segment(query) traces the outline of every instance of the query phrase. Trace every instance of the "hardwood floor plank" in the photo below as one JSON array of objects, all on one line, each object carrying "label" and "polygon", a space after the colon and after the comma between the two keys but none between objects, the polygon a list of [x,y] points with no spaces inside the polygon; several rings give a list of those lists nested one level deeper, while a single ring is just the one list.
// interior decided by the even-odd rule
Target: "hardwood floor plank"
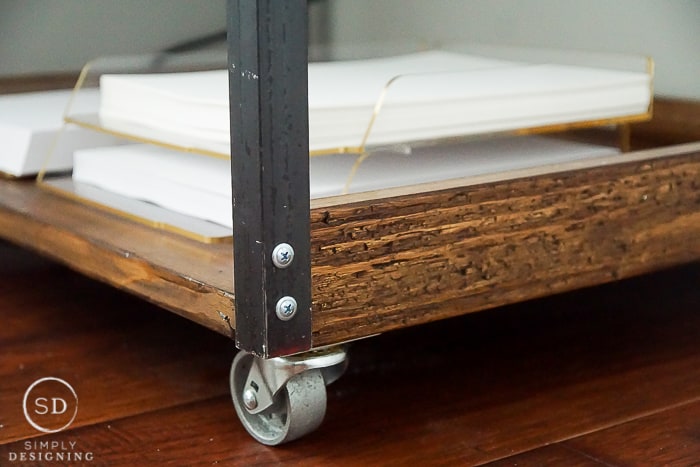
[{"label": "hardwood floor plank", "polygon": [[[208,339],[212,333],[197,337],[197,326],[189,322],[173,335],[140,322],[112,331],[112,320],[127,312],[130,317],[155,314],[146,304],[135,313],[124,310],[125,299],[111,300],[95,340],[82,338],[87,347],[47,331],[48,338],[60,342],[75,359],[71,374],[86,402],[81,401],[81,421],[65,432],[41,438],[76,443],[83,450],[93,452],[98,461],[115,465],[191,464],[196,465],[266,465],[282,462],[307,465],[407,465],[473,465],[521,458],[536,466],[538,460],[567,461],[588,462],[558,448],[530,451],[620,424],[637,417],[700,397],[700,348],[696,345],[700,329],[700,263],[671,271],[504,308],[492,313],[480,313],[384,335],[354,344],[348,374],[329,388],[329,407],[326,421],[319,432],[289,445],[273,449],[256,444],[239,425],[224,386],[230,357]],[[58,360],[44,353],[56,348],[46,347],[37,358],[37,375]],[[21,441],[0,445],[0,460],[23,448]],[[130,343],[125,352],[108,351],[120,337]],[[90,320],[90,310],[74,311],[68,306],[68,316]],[[65,284],[64,306],[76,292],[72,285]],[[2,374],[2,381],[21,378],[19,371]],[[0,402],[2,408],[22,394],[12,394]],[[109,289],[99,286],[93,295],[105,295]],[[110,367],[99,366],[104,359],[116,363]],[[12,392],[22,391],[23,384],[15,384]],[[205,383],[217,387],[206,394]],[[203,391],[187,400],[186,393]],[[112,409],[100,408],[106,399]],[[31,435],[27,430],[12,437]],[[166,404],[156,398],[172,398]],[[161,316],[153,321],[162,327]]]},{"label": "hardwood floor plank", "polygon": [[501,460],[486,464],[489,467],[528,467],[541,466],[584,467],[605,467],[606,465],[582,454],[566,448],[558,444],[556,444],[530,451]]},{"label": "hardwood floor plank", "polygon": [[[0,356],[0,444],[40,434],[27,423],[22,412],[22,400],[25,390],[37,379],[49,376],[59,377],[69,382],[79,394],[80,410],[73,426],[87,425],[221,395],[228,391],[225,376],[235,349],[231,341],[117,290],[74,273],[62,267],[36,259],[34,255],[4,246],[0,247],[3,266],[0,271]],[[16,269],[8,266],[11,261]]]},{"label": "hardwood floor plank", "polygon": [[612,465],[657,466],[700,466],[700,401],[692,403],[597,432],[568,441],[565,445],[607,464]]}]

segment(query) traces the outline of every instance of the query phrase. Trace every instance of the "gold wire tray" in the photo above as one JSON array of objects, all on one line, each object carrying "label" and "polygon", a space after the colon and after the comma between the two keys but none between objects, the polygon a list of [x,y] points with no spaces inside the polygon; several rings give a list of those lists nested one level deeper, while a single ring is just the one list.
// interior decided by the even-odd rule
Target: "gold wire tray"
[{"label": "gold wire tray", "polygon": [[[146,129],[138,125],[120,122],[117,128],[102,121],[97,113],[71,115],[69,104],[64,117],[66,125],[74,125],[94,131],[108,134],[130,141],[154,145],[174,150],[222,159],[230,159],[228,145],[189,138],[185,141],[176,133],[162,130]],[[208,228],[191,230],[191,226],[197,223],[164,221],[160,214],[154,221],[150,202],[147,209],[123,208],[128,205],[132,206],[131,202],[116,202],[111,198],[68,182],[64,179],[53,181],[45,179],[46,173],[42,170],[37,179],[38,183],[54,192],[89,205],[99,207],[152,227],[178,233],[208,243],[230,241],[230,235],[211,234]],[[152,57],[144,57],[91,62],[84,68],[74,89],[74,93],[79,93],[81,89],[96,84],[103,73],[124,72],[130,73],[157,72],[171,72],[175,69],[188,71],[220,68],[222,60],[220,56],[197,59],[194,65],[180,57]],[[420,146],[451,143],[500,134],[526,135],[559,132],[587,128],[615,125],[622,129],[620,143],[621,149],[626,150],[629,143],[628,124],[649,120],[652,114],[652,98],[645,112],[609,118],[600,118],[495,131],[472,135],[451,135],[434,139],[421,139],[399,143]],[[341,153],[355,155],[356,161],[347,178],[346,191],[361,164],[377,150],[398,144],[372,144],[372,131],[387,109],[392,107],[390,96],[394,85],[402,79],[412,79],[416,76],[396,76],[386,83],[374,106],[368,123],[358,144],[310,151],[310,157]],[[635,62],[637,70],[642,64],[650,79],[650,95],[653,95],[653,61],[647,57]]]}]

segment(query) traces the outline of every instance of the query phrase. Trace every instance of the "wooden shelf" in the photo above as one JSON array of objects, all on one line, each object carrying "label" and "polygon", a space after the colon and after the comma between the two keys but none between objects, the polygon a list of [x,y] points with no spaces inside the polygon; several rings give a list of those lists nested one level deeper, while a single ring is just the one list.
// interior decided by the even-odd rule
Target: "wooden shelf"
[{"label": "wooden shelf", "polygon": [[231,335],[231,328],[222,316],[232,316],[232,253],[230,244],[208,245],[189,240],[183,237],[158,231],[56,195],[26,180],[1,180],[0,185],[0,235],[8,240],[60,261],[81,272],[138,295],[219,332]]},{"label": "wooden shelf", "polygon": [[[609,158],[436,184],[327,199],[311,203],[311,235],[313,346],[322,346],[542,296],[620,279],[700,259],[700,142],[652,148]],[[233,258],[230,244],[207,245],[141,225],[55,195],[36,186],[32,181],[0,180],[0,237],[55,259],[79,271],[144,298],[224,335],[233,336]],[[688,115],[699,115],[696,103],[673,103],[632,136],[648,145],[651,137],[668,142],[667,133],[658,134],[680,109]]]}]

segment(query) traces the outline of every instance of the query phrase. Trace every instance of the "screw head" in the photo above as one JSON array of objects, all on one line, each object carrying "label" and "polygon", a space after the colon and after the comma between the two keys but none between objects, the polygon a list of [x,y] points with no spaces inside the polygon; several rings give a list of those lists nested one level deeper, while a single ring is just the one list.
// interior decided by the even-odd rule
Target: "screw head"
[{"label": "screw head", "polygon": [[258,402],[255,393],[252,389],[249,388],[244,391],[243,396],[243,402],[245,406],[248,410],[253,410],[258,407]]},{"label": "screw head", "polygon": [[280,243],[273,249],[272,256],[272,261],[274,265],[278,268],[282,269],[288,267],[292,262],[294,258],[294,250],[292,246],[286,243]]},{"label": "screw head", "polygon": [[296,300],[292,297],[286,296],[279,299],[276,305],[276,313],[278,318],[284,321],[287,321],[293,318],[297,311],[298,306]]}]

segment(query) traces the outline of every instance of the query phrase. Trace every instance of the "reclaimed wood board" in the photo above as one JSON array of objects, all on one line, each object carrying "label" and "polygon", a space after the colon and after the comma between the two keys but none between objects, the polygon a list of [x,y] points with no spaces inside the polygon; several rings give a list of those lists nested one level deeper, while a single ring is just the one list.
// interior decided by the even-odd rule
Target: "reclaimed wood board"
[{"label": "reclaimed wood board", "polygon": [[[314,201],[311,212],[313,320],[314,346],[331,344],[533,298],[620,279],[700,259],[700,142],[627,153],[623,155],[479,177]],[[27,181],[0,181],[0,237],[47,255],[79,271],[137,295],[225,335],[233,336],[233,259],[230,245],[206,245],[172,234],[151,229],[52,194]]]},{"label": "reclaimed wood board", "polygon": [[665,158],[656,150],[619,156],[619,163],[483,183],[373,201],[365,201],[312,210],[312,260],[315,344],[324,344],[376,333],[628,277],[700,258],[700,143],[665,150]]}]

